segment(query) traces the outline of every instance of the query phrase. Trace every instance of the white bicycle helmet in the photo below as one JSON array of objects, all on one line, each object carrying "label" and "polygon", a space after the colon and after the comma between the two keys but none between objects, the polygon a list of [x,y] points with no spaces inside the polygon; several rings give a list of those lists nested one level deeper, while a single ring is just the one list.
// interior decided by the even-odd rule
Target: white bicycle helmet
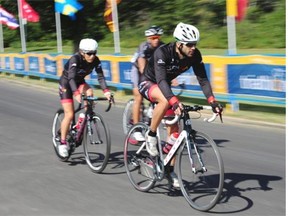
[{"label": "white bicycle helmet", "polygon": [[198,42],[200,38],[200,34],[198,29],[194,26],[193,25],[185,24],[181,22],[176,26],[176,27],[173,34],[174,38],[178,41],[184,44],[191,43],[196,43]]},{"label": "white bicycle helmet", "polygon": [[146,37],[158,35],[159,36],[163,34],[163,29],[158,26],[154,25],[149,28],[150,29],[145,30],[145,35]]},{"label": "white bicycle helmet", "polygon": [[88,38],[84,39],[83,38],[80,42],[79,47],[80,50],[85,53],[90,52],[95,52],[97,50],[98,46],[98,44],[96,40]]}]

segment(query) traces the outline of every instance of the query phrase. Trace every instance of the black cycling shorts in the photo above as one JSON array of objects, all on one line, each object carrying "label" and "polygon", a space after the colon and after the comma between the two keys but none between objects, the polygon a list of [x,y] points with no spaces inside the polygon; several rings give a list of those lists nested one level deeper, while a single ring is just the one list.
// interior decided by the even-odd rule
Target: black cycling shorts
[{"label": "black cycling shorts", "polygon": [[[67,80],[63,79],[60,79],[59,84],[59,94],[61,102],[62,103],[73,103],[73,93],[69,84]],[[84,83],[80,83],[78,84],[77,82],[77,88],[79,89],[81,86],[86,84],[85,81]]]}]

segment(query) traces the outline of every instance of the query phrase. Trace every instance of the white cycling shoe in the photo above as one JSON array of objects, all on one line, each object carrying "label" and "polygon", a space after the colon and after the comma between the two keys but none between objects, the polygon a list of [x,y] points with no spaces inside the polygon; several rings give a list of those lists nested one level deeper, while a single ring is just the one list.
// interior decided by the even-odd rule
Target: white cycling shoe
[{"label": "white cycling shoe", "polygon": [[145,137],[143,136],[141,132],[137,131],[133,133],[134,139],[140,142],[141,142],[145,141]]},{"label": "white cycling shoe", "polygon": [[147,131],[145,135],[146,141],[146,149],[149,154],[154,157],[158,155],[157,144],[157,138],[155,137],[149,136],[148,133],[150,131]]},{"label": "white cycling shoe", "polygon": [[178,178],[175,172],[171,172],[170,175],[172,182],[173,187],[177,188],[181,187],[180,186],[178,179]]},{"label": "white cycling shoe", "polygon": [[68,145],[62,144],[63,145],[59,145],[58,148],[59,155],[62,157],[68,157],[69,153],[67,152],[69,152],[69,148]]}]

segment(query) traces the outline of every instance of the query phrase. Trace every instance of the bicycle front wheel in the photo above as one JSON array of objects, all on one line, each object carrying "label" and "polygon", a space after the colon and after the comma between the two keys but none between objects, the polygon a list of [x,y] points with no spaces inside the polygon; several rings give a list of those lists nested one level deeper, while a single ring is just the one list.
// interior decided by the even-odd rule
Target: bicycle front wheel
[{"label": "bicycle front wheel", "polygon": [[63,162],[68,160],[71,154],[71,151],[69,151],[69,153],[67,157],[63,157],[59,154],[58,149],[59,144],[60,146],[61,134],[61,123],[64,117],[64,113],[63,109],[60,109],[55,113],[52,126],[52,137],[53,147],[55,151],[56,155],[57,156],[59,160],[63,161]]},{"label": "bicycle front wheel", "polygon": [[[189,144],[191,148],[191,153],[189,157],[188,149],[186,145],[183,145],[180,150],[179,154],[177,158],[178,171],[180,187],[183,194],[188,203],[195,209],[202,211],[207,211],[214,207],[217,203],[222,193],[224,180],[224,167],[222,159],[217,146],[213,140],[207,135],[201,132],[196,131],[194,140]],[[191,156],[193,160],[193,164],[191,164],[190,158]]]},{"label": "bicycle front wheel", "polygon": [[88,123],[91,126],[86,125],[83,136],[83,142],[82,140],[83,145],[86,162],[87,163],[89,167],[93,172],[100,173],[104,170],[108,162],[110,154],[111,145],[111,141],[110,132],[108,127],[104,121],[101,115],[97,114],[96,113]]},{"label": "bicycle front wheel", "polygon": [[146,150],[145,146],[145,142],[140,142],[133,138],[135,131],[141,132],[144,137],[145,133],[148,129],[148,126],[143,123],[138,123],[132,126],[126,137],[124,145],[124,161],[126,172],[131,183],[137,190],[142,191],[147,191],[151,189],[155,185],[154,170],[154,162],[150,158],[149,154]]}]

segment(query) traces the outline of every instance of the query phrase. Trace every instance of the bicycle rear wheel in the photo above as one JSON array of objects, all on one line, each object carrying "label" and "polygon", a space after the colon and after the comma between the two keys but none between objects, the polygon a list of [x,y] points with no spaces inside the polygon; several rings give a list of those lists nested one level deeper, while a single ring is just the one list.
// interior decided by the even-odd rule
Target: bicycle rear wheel
[{"label": "bicycle rear wheel", "polygon": [[69,151],[69,153],[67,157],[63,157],[59,154],[58,149],[59,144],[60,146],[61,134],[61,123],[64,117],[64,113],[63,109],[59,109],[55,114],[54,116],[52,128],[52,135],[53,147],[57,156],[59,159],[59,160],[63,161],[63,162],[68,160],[71,154],[71,151]]},{"label": "bicycle rear wheel", "polygon": [[145,137],[145,133],[148,129],[148,126],[143,123],[138,123],[132,126],[126,137],[124,145],[124,161],[126,172],[131,183],[137,190],[142,191],[147,191],[151,189],[155,185],[154,170],[154,164],[145,148],[145,142],[139,142],[134,139],[133,135],[135,131],[140,131]]},{"label": "bicycle rear wheel", "polygon": [[[177,157],[177,162],[179,174],[179,181],[181,190],[185,198],[190,205],[195,209],[202,211],[207,211],[214,207],[217,203],[222,193],[224,180],[224,167],[222,159],[217,146],[213,140],[207,135],[201,132],[196,132],[194,141],[188,145],[191,145],[192,156],[194,164],[191,165],[189,157],[188,150],[186,145],[182,145],[178,156]],[[191,167],[195,167],[197,173],[193,173]],[[196,155],[198,151],[199,156]],[[202,161],[203,165],[200,165]]]},{"label": "bicycle rear wheel", "polygon": [[[130,99],[127,103],[124,109],[122,117],[122,125],[124,134],[127,135],[127,134],[130,129],[134,124],[133,119],[133,109],[134,99]],[[144,117],[143,115],[143,111],[145,108],[144,104],[142,101],[140,113],[140,117],[139,122],[143,122]]]},{"label": "bicycle rear wheel", "polygon": [[86,162],[92,171],[97,173],[101,173],[105,168],[108,162],[110,154],[111,145],[111,141],[110,132],[107,125],[106,124],[103,119],[102,116],[96,113],[92,118],[90,122],[91,125],[90,130],[88,126],[85,127],[85,128],[83,136],[83,142],[82,140],[83,145]]}]

